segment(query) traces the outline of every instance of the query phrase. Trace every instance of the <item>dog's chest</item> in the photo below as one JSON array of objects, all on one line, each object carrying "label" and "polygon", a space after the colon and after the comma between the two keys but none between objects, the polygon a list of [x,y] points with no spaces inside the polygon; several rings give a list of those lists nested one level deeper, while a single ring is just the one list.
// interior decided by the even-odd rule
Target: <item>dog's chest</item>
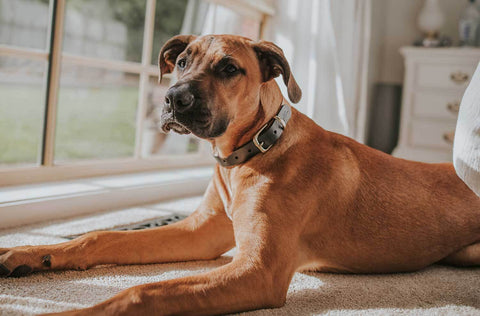
[{"label": "dog's chest", "polygon": [[223,204],[226,215],[228,216],[231,221],[232,219],[232,196],[233,196],[232,192],[232,188],[230,182],[229,180],[228,182],[228,178],[224,178],[222,182],[222,184],[218,191],[219,194]]},{"label": "dog's chest", "polygon": [[231,221],[232,219],[232,205],[231,201],[232,191],[230,186],[225,186],[227,187],[228,195],[231,198],[223,200],[223,202],[226,214],[229,218]]},{"label": "dog's chest", "polygon": [[231,209],[227,209],[225,210],[227,217],[231,220],[233,220],[231,211],[229,210]]},{"label": "dog's chest", "polygon": [[239,171],[222,170],[220,179],[220,184],[218,187],[218,192],[222,201],[226,215],[228,216],[230,220],[233,220],[235,209],[242,205],[249,204],[249,209],[252,209],[255,203],[255,198],[265,185],[265,178],[250,175],[252,174]]}]

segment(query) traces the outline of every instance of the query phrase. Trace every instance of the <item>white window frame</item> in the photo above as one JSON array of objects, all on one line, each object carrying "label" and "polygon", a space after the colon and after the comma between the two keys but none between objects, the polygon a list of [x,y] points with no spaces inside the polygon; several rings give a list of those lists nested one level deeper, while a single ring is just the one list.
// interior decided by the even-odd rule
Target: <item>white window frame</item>
[{"label": "white window frame", "polygon": [[[0,56],[10,56],[19,57],[48,62],[48,71],[46,85],[47,93],[41,159],[40,165],[24,167],[9,166],[4,168],[0,166],[0,187],[98,176],[197,166],[213,165],[215,161],[211,158],[209,145],[202,141],[198,152],[193,154],[142,157],[141,152],[143,137],[143,124],[145,119],[148,91],[149,77],[158,77],[158,67],[151,64],[156,0],[146,0],[146,11],[141,62],[117,61],[106,59],[81,56],[62,52],[62,44],[64,28],[65,8],[66,0],[51,0],[50,5],[50,18],[49,29],[54,25],[54,30],[50,29],[49,47],[45,50],[33,49],[0,44]],[[55,134],[60,72],[62,63],[73,65],[96,67],[108,70],[121,71],[139,75],[139,93],[136,119],[135,148],[133,157],[125,158],[84,161],[61,164],[54,161]],[[260,22],[260,38],[264,38],[264,33],[268,20],[274,13],[272,5],[274,0],[203,0],[215,4],[228,7],[242,15],[252,18]]]}]

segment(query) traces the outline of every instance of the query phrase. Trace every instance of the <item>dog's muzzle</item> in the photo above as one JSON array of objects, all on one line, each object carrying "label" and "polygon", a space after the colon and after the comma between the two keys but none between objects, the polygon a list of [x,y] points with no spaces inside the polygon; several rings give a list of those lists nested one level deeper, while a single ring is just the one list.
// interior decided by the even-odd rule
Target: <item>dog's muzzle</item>
[{"label": "dog's muzzle", "polygon": [[167,133],[172,130],[180,134],[188,134],[191,132],[186,126],[179,122],[176,118],[176,114],[184,113],[190,110],[193,106],[195,102],[195,97],[190,91],[190,87],[188,83],[184,83],[179,85],[175,85],[169,88],[165,97],[165,101],[164,108],[161,118],[162,124],[162,130]]},{"label": "dog's muzzle", "polygon": [[191,133],[200,138],[207,139],[217,137],[223,134],[228,126],[229,120],[227,116],[223,113],[218,111],[212,110],[212,106],[208,106],[208,101],[196,85],[196,83],[188,82],[179,83],[169,88],[166,95],[164,106],[161,117],[161,122],[162,130],[167,133],[172,130],[180,134],[187,134]]}]

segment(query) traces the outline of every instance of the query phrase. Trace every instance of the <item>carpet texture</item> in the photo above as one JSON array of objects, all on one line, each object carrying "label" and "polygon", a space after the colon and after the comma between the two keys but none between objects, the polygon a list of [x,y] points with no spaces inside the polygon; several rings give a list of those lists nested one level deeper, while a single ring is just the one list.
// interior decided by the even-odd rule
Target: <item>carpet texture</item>
[{"label": "carpet texture", "polygon": [[[441,266],[433,266],[421,271],[413,273],[382,275],[345,275],[318,273],[296,273],[290,286],[286,305],[278,309],[253,311],[244,315],[450,315],[480,315],[480,268],[461,269]],[[210,261],[130,266],[105,266],[83,271],[62,271],[34,274],[29,277],[0,279],[0,315],[28,315],[86,307],[102,301],[131,286],[192,275],[213,269],[231,261],[234,250],[217,259]],[[183,213],[187,210],[192,210],[199,203],[199,198],[190,198],[151,206],[111,212],[64,221],[59,221],[0,231],[0,247],[31,244],[50,244],[65,241],[62,236],[83,233],[93,229],[107,229],[123,224],[139,222],[168,214],[172,212]]]}]

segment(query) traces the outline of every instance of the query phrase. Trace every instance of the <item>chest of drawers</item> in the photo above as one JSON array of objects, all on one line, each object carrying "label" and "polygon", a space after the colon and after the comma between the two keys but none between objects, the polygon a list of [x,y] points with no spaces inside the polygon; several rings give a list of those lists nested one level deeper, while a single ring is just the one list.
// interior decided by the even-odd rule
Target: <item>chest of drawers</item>
[{"label": "chest of drawers", "polygon": [[453,140],[458,112],[463,94],[480,60],[480,49],[472,48],[429,48],[403,47],[401,51],[405,61],[405,74],[403,90],[399,142],[392,155],[399,157],[414,160],[429,162],[439,162],[452,161]]}]

